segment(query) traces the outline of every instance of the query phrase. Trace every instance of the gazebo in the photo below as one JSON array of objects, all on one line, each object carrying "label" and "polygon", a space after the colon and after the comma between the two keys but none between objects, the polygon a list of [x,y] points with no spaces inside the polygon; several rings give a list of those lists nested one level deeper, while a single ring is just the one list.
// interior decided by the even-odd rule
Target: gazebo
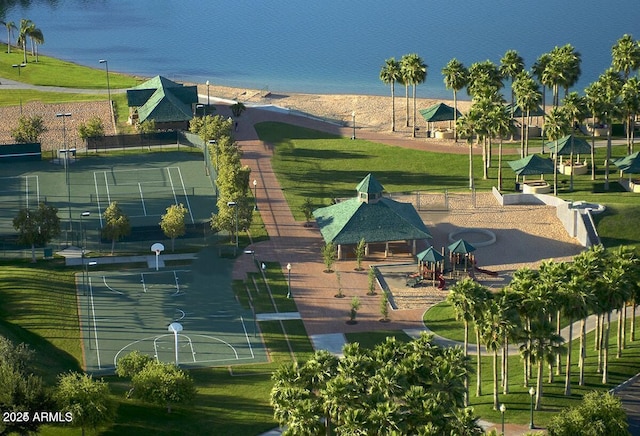
[{"label": "gazebo", "polygon": [[357,196],[327,207],[316,209],[313,213],[325,242],[337,244],[338,251],[338,259],[343,259],[343,245],[357,245],[363,238],[365,242],[365,255],[369,255],[369,244],[376,243],[385,243],[385,258],[389,253],[389,243],[396,241],[406,241],[411,244],[411,254],[416,255],[416,241],[431,238],[431,234],[416,211],[412,204],[399,202],[382,196],[384,189],[372,174],[368,174],[356,187]]},{"label": "gazebo", "polygon": [[[420,113],[427,123],[428,129],[429,132],[433,131],[434,127],[433,123],[430,128],[428,123],[432,123],[444,121],[450,121],[449,126],[451,130],[451,121],[462,116],[460,112],[455,110],[454,108],[443,103],[438,103],[425,109],[420,109]],[[451,133],[451,138],[454,132],[446,132],[447,133]],[[440,132],[442,137],[445,132]]]}]

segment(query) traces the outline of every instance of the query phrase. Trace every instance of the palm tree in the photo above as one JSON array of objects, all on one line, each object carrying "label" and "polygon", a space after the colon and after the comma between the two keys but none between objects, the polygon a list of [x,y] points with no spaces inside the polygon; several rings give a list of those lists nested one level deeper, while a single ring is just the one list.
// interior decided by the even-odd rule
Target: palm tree
[{"label": "palm tree", "polygon": [[591,179],[596,181],[595,165],[593,164],[595,160],[595,134],[596,120],[600,121],[600,117],[606,112],[606,106],[603,98],[604,92],[602,84],[596,81],[585,88],[585,104],[591,115],[593,127],[591,133],[591,160],[592,164],[591,173]]},{"label": "palm tree", "polygon": [[27,19],[21,19],[19,31],[17,40],[17,44],[22,45],[23,55],[23,63],[27,63],[27,40],[29,32],[31,28],[34,24],[31,20]]},{"label": "palm tree", "polygon": [[409,127],[409,87],[411,83],[409,75],[410,73],[409,65],[411,64],[413,54],[406,54],[401,57],[400,63],[401,73],[401,77],[399,81],[405,86],[405,127]]},{"label": "palm tree", "polygon": [[473,154],[473,138],[475,133],[475,129],[476,119],[474,118],[477,114],[470,112],[466,116],[457,119],[456,126],[456,131],[463,137],[467,138],[467,142],[469,146],[469,189],[473,190],[474,188]]},{"label": "palm tree", "polygon": [[601,102],[602,104],[601,110],[605,110],[601,115],[602,120],[607,126],[607,139],[605,171],[605,190],[609,190],[609,166],[611,158],[611,125],[619,110],[618,101],[623,82],[621,78],[617,72],[610,68],[599,77],[598,81],[601,85],[603,93]]},{"label": "palm tree", "polygon": [[542,316],[531,323],[531,330],[529,333],[531,337],[531,353],[533,362],[537,364],[536,391],[535,409],[539,411],[541,404],[541,399],[543,395],[543,370],[545,363],[552,364],[555,355],[563,349],[562,343],[564,342],[563,338],[555,333],[551,324],[546,317]]},{"label": "palm tree", "polygon": [[515,98],[513,85],[514,81],[519,74],[524,71],[524,61],[517,51],[510,49],[505,52],[505,55],[501,58],[499,71],[503,78],[508,78],[511,82],[511,107],[513,107]]},{"label": "palm tree", "polygon": [[[512,87],[515,94],[517,104],[520,108],[522,113],[521,130],[521,158],[528,156],[528,142],[529,138],[528,131],[528,126],[530,123],[530,114],[532,109],[536,109],[540,102],[541,96],[538,84],[536,83],[528,72],[522,71],[516,78]],[[525,111],[526,113],[526,123],[525,120]]]},{"label": "palm tree", "polygon": [[580,67],[581,55],[569,44],[562,47],[555,47],[550,53],[549,61],[542,74],[542,79],[545,85],[552,87],[553,93],[553,107],[559,106],[559,88],[564,87],[566,96],[568,89],[576,83],[581,73]]},{"label": "palm tree", "polygon": [[569,322],[569,329],[567,341],[567,351],[565,371],[565,385],[564,396],[571,396],[571,360],[572,354],[573,324],[574,320],[580,319],[584,321],[589,314],[588,309],[590,305],[590,300],[593,295],[589,293],[589,288],[583,286],[583,278],[577,272],[575,268],[570,267],[568,280],[563,288],[563,311]]},{"label": "palm tree", "polygon": [[523,385],[528,388],[528,379],[530,378],[532,366],[531,343],[531,339],[529,332],[532,330],[531,325],[532,319],[542,310],[541,307],[544,303],[536,295],[539,289],[537,285],[539,273],[527,268],[520,268],[513,274],[513,279],[509,285],[508,290],[513,296],[516,310],[522,319],[523,333],[521,340],[525,342],[520,346],[521,355],[524,361],[523,370]]},{"label": "palm tree", "polygon": [[[427,66],[424,62],[421,57],[416,54],[411,54],[402,57],[401,65],[403,80],[408,87],[409,83],[412,87],[413,111],[413,123],[412,136],[416,138],[416,110],[417,112],[416,103],[416,89],[417,85],[424,82],[427,76]],[[408,119],[408,112],[407,115],[407,127],[409,126]]]},{"label": "palm tree", "polygon": [[566,112],[563,108],[554,107],[551,111],[545,118],[545,131],[547,136],[550,141],[555,141],[556,152],[554,154],[554,190],[553,188],[554,195],[557,195],[558,173],[557,169],[558,165],[558,155],[557,151],[558,143],[558,139],[566,135],[569,129],[569,123]]},{"label": "palm tree", "polygon": [[[569,118],[569,121],[572,126],[576,123],[580,124],[586,116],[587,107],[586,106],[585,99],[576,92],[572,92],[566,96],[563,101],[563,106]],[[569,189],[573,193],[574,169],[575,164],[574,160],[574,132],[571,136],[570,153],[570,161],[571,165],[570,170],[570,182]],[[592,160],[592,166],[595,164]]]},{"label": "palm tree", "polygon": [[42,31],[33,24],[29,29],[28,35],[31,41],[32,51],[32,56],[35,56],[36,62],[38,62],[38,51],[37,46],[44,43],[44,37]]},{"label": "palm tree", "polygon": [[612,66],[614,70],[623,73],[623,77],[625,82],[627,81],[632,71],[636,71],[640,66],[640,44],[632,38],[630,34],[625,34],[616,42],[612,48]]},{"label": "palm tree", "polygon": [[624,113],[626,128],[627,150],[627,154],[632,154],[634,151],[634,140],[635,120],[640,111],[640,80],[636,77],[632,77],[627,80],[622,87],[620,95],[620,103]]},{"label": "palm tree", "polygon": [[395,131],[395,84],[400,81],[402,76],[401,71],[400,64],[394,57],[387,59],[386,58],[385,63],[381,69],[380,74],[380,80],[384,83],[390,86],[391,90],[392,106],[392,115],[391,132]]},{"label": "palm tree", "polygon": [[476,334],[477,365],[476,372],[477,379],[476,392],[476,396],[482,396],[482,387],[481,343],[481,331],[484,314],[488,303],[491,297],[491,294],[487,288],[474,281],[475,286],[473,288],[470,302],[471,316],[473,320]]},{"label": "palm tree", "polygon": [[496,104],[488,115],[493,134],[499,138],[498,176],[498,190],[502,191],[502,168],[503,146],[503,138],[512,131],[512,120],[508,110],[503,104]]},{"label": "palm tree", "polygon": [[468,77],[467,90],[468,94],[473,97],[477,97],[495,94],[503,87],[502,77],[497,66],[488,60],[483,62],[478,62],[471,65],[468,71],[469,75]]},{"label": "palm tree", "polygon": [[[453,57],[441,71],[444,77],[444,82],[447,89],[453,89],[454,107],[454,126],[457,125],[457,92],[464,88],[467,84],[468,80],[468,71],[461,62],[454,58]],[[458,140],[458,133],[456,128],[454,127],[454,137],[456,143]]]},{"label": "palm tree", "polygon": [[[465,279],[458,281],[452,286],[446,300],[453,306],[456,317],[458,320],[462,319],[464,326],[464,356],[468,358],[469,321],[470,323],[473,319],[472,315],[473,295],[477,283],[469,278],[465,278]],[[464,402],[465,408],[468,404],[468,377],[465,377],[465,381],[464,381],[466,390]]]},{"label": "palm tree", "polygon": [[14,21],[0,21],[0,24],[4,25],[6,27],[7,31],[7,51],[8,55],[10,53],[12,36],[13,30],[17,30],[17,28]]},{"label": "palm tree", "polygon": [[[532,66],[532,73],[535,77],[540,85],[542,85],[542,109],[546,114],[546,88],[548,83],[545,81],[545,77],[544,72],[551,59],[551,55],[547,53],[541,55]],[[542,154],[545,154],[544,147],[544,141],[543,143],[542,150]],[[544,131],[543,134],[544,137]]]},{"label": "palm tree", "polygon": [[483,341],[488,350],[492,352],[493,374],[493,409],[497,411],[499,406],[498,389],[498,351],[502,346],[504,338],[504,333],[502,328],[504,315],[500,303],[492,299],[486,304],[483,315],[480,328]]}]

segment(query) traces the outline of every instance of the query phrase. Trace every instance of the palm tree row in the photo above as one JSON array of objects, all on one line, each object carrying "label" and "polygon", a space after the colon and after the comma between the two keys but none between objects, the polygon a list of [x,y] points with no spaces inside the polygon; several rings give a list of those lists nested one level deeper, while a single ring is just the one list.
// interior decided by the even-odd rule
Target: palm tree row
[{"label": "palm tree row", "polygon": [[405,126],[410,128],[409,99],[409,87],[412,86],[413,112],[413,137],[415,137],[417,124],[416,119],[417,108],[416,103],[416,89],[417,85],[425,82],[427,75],[427,66],[419,55],[413,53],[402,56],[399,62],[392,58],[386,59],[379,76],[382,82],[391,86],[392,108],[392,114],[391,131],[395,131],[395,84],[398,83],[405,85]]},{"label": "palm tree row", "polygon": [[21,46],[23,51],[23,63],[27,63],[27,42],[30,41],[31,45],[31,55],[35,57],[35,61],[38,62],[38,45],[44,44],[44,38],[42,30],[35,25],[32,20],[26,19],[21,19],[19,29],[13,21],[0,21],[0,24],[5,26],[7,30],[7,53],[11,53],[11,43],[13,31],[18,31],[18,35],[16,41],[16,46]]},{"label": "palm tree row", "polygon": [[[617,311],[618,323],[616,357],[622,356],[626,341],[626,307],[630,306],[633,310],[630,338],[635,341],[635,310],[640,289],[640,260],[632,249],[622,247],[614,252],[608,252],[600,244],[576,256],[572,263],[547,261],[542,263],[538,271],[525,268],[516,271],[510,284],[498,292],[492,293],[485,287],[470,279],[461,280],[452,287],[448,299],[454,309],[457,318],[463,320],[465,330],[464,353],[468,355],[468,328],[473,321],[477,342],[477,379],[476,396],[482,396],[481,343],[492,353],[493,369],[493,407],[497,410],[499,406],[499,390],[504,395],[508,394],[507,357],[509,343],[518,345],[523,363],[523,385],[528,388],[535,367],[536,410],[540,409],[543,396],[543,378],[546,365],[549,384],[562,372],[561,356],[565,354],[565,395],[571,395],[573,322],[580,319],[579,385],[584,385],[585,358],[587,354],[586,335],[586,320],[589,315],[595,315],[597,321],[594,348],[598,356],[597,372],[601,374],[603,384],[608,383],[609,342],[610,315]],[[561,316],[569,321],[567,338],[561,338]],[[500,350],[502,354],[501,372],[498,363]]]}]

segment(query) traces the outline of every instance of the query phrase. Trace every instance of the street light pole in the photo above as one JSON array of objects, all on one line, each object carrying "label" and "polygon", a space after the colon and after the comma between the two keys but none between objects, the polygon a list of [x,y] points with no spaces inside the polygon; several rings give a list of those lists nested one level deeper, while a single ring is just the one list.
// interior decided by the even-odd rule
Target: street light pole
[{"label": "street light pole", "polygon": [[19,63],[21,64],[13,64],[12,66],[13,68],[17,68],[19,73],[19,78],[21,75],[21,69],[27,66],[27,64],[23,63]]},{"label": "street light pole", "polygon": [[286,267],[288,272],[288,289],[287,298],[291,298],[291,271],[292,267],[290,263],[288,263]]},{"label": "street light pole", "polygon": [[85,238],[83,238],[83,217],[89,216],[90,212],[86,211],[80,214],[80,236],[81,254],[82,265],[84,266],[83,279],[83,289],[84,295],[86,295],[87,287],[86,277],[87,273],[87,268],[85,265],[86,262],[85,257]]},{"label": "street light pole", "polygon": [[258,210],[257,201],[257,180],[255,179],[253,180],[254,194],[254,210]]},{"label": "street light pole", "polygon": [[207,109],[210,105],[210,97],[209,88],[210,84],[209,80],[206,81],[207,91]]},{"label": "street light pole", "polygon": [[535,428],[534,423],[534,396],[536,392],[535,388],[531,387],[529,390],[529,394],[531,399],[530,402],[531,400],[530,406],[531,404],[530,411],[530,418],[529,429],[533,429]]},{"label": "street light pole", "polygon": [[353,131],[352,138],[350,139],[355,140],[356,138],[356,133],[355,116],[355,111],[352,111],[352,127]]},{"label": "street light pole", "polygon": [[63,146],[64,158],[65,177],[67,186],[68,196],[68,204],[69,222],[70,230],[72,230],[71,204],[70,199],[70,185],[68,165],[69,151],[66,146],[66,131],[65,118],[73,116],[71,113],[57,113],[55,117],[62,118],[63,138]]},{"label": "street light pole", "polygon": [[111,114],[113,120],[113,109],[110,92],[110,81],[109,76],[108,61],[105,59],[100,59],[98,63],[105,64],[106,74],[107,84],[108,98]]},{"label": "street light pole", "polygon": [[503,402],[503,404],[501,404],[500,409],[502,421],[501,422],[501,432],[502,436],[506,435],[505,434],[505,418],[506,406]]}]

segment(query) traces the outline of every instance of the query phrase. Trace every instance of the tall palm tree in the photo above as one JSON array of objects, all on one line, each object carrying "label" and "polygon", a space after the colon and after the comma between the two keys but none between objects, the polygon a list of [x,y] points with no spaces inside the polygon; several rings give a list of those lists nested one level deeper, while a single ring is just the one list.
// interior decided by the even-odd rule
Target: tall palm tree
[{"label": "tall palm tree", "polygon": [[569,44],[562,47],[555,47],[550,53],[549,61],[544,70],[542,76],[543,81],[547,86],[551,86],[553,91],[553,107],[559,106],[559,87],[565,88],[565,96],[568,92],[568,89],[576,83],[581,73],[580,65],[581,61],[581,55]]},{"label": "tall palm tree", "polygon": [[7,31],[7,52],[9,55],[11,48],[11,43],[13,30],[18,30],[16,26],[14,21],[0,21],[0,24],[4,25],[6,27]]},{"label": "tall palm tree", "polygon": [[411,83],[410,76],[410,71],[411,71],[409,67],[412,61],[413,54],[407,54],[402,56],[400,61],[401,75],[400,81],[405,87],[405,127],[410,127],[409,118],[409,87]]},{"label": "tall palm tree", "polygon": [[523,385],[528,388],[528,379],[530,378],[532,367],[531,342],[530,333],[532,329],[531,324],[533,318],[537,316],[542,309],[544,302],[535,295],[539,289],[537,285],[539,276],[538,272],[527,268],[521,268],[515,271],[512,282],[508,285],[509,292],[513,294],[513,298],[515,302],[515,307],[522,321],[523,330],[522,331],[523,335],[521,339],[523,343],[520,348],[521,354],[524,361],[523,370]]},{"label": "tall palm tree", "polygon": [[632,38],[630,34],[625,34],[616,42],[612,48],[612,67],[617,71],[623,73],[623,76],[625,83],[628,79],[631,72],[636,71],[640,68],[640,44]]},{"label": "tall palm tree", "polygon": [[514,81],[519,74],[524,71],[524,61],[517,51],[511,49],[506,51],[502,59],[501,57],[499,71],[503,78],[511,80],[511,107],[513,107],[515,102],[514,89],[513,87]]},{"label": "tall palm tree", "polygon": [[[515,94],[516,101],[522,112],[521,131],[521,158],[528,156],[528,142],[529,138],[528,131],[528,127],[530,123],[530,114],[532,109],[536,109],[541,99],[541,95],[538,84],[535,82],[530,73],[523,71],[516,78],[512,87]],[[525,112],[526,114],[526,123],[525,120]]]},{"label": "tall palm tree", "polygon": [[504,338],[503,323],[504,316],[502,308],[498,301],[492,300],[486,303],[480,328],[483,341],[487,349],[492,352],[493,384],[493,409],[497,411],[499,406],[498,387],[498,351],[502,346]]},{"label": "tall palm tree", "polygon": [[[445,88],[453,90],[454,108],[454,126],[457,125],[457,93],[467,85],[468,79],[468,71],[461,62],[454,58],[453,57],[441,71],[444,77]],[[458,142],[458,133],[456,128],[454,127],[454,134],[455,142]]]},{"label": "tall palm tree", "polygon": [[489,60],[481,62],[477,62],[471,65],[468,71],[469,75],[468,77],[467,90],[468,94],[473,97],[477,97],[495,94],[503,87],[502,77],[497,66]]},{"label": "tall palm tree", "polygon": [[416,120],[416,114],[417,110],[416,105],[416,91],[417,85],[424,82],[427,76],[427,66],[424,62],[421,57],[414,53],[403,57],[404,62],[401,67],[405,83],[412,85],[413,113],[413,122],[412,137],[416,138],[416,129],[417,125]]},{"label": "tall palm tree", "polygon": [[[545,80],[544,72],[551,59],[551,55],[547,53],[540,56],[532,66],[532,73],[538,82],[542,87],[542,108],[544,113],[546,113],[546,88],[548,84]],[[544,143],[543,141],[542,154],[546,153],[545,152],[544,147]],[[542,136],[544,137],[544,132],[542,132]]]},{"label": "tall palm tree", "polygon": [[567,350],[565,372],[565,385],[564,396],[571,396],[571,362],[572,354],[573,324],[574,320],[580,319],[584,320],[589,314],[588,308],[591,303],[590,299],[594,296],[588,292],[588,287],[583,286],[583,278],[577,274],[575,268],[570,267],[569,272],[569,278],[563,287],[563,300],[564,304],[563,309],[565,315],[568,319],[569,323],[568,327]]},{"label": "tall palm tree", "polygon": [[555,333],[553,327],[546,317],[542,317],[533,321],[530,333],[532,342],[531,351],[533,362],[537,364],[536,389],[535,409],[540,411],[541,403],[541,399],[543,396],[543,371],[544,365],[552,363],[556,354],[564,348],[562,345],[564,341],[563,338]]},{"label": "tall palm tree", "polygon": [[391,90],[392,108],[392,115],[391,132],[395,131],[395,84],[400,81],[401,77],[401,72],[400,63],[393,57],[385,60],[385,63],[381,69],[380,74],[380,80],[384,83],[390,86]]},{"label": "tall palm tree", "polygon": [[471,296],[471,315],[474,322],[474,326],[476,335],[477,364],[476,371],[477,382],[476,387],[476,396],[482,396],[482,384],[481,345],[481,333],[483,318],[488,304],[491,297],[491,294],[487,288],[474,282],[478,286],[474,286],[472,295]]},{"label": "tall palm tree", "polygon": [[488,115],[488,116],[493,134],[499,138],[498,174],[498,190],[502,191],[502,168],[503,146],[503,140],[512,130],[512,121],[510,113],[505,106],[501,104],[496,104]]},{"label": "tall palm tree", "polygon": [[469,189],[473,190],[474,188],[473,154],[473,139],[475,132],[475,125],[477,120],[475,118],[476,114],[469,112],[466,116],[457,119],[456,125],[456,129],[460,136],[465,137],[467,141],[469,148]]},{"label": "tall palm tree", "polygon": [[627,150],[627,154],[632,154],[634,151],[634,142],[635,120],[640,111],[640,80],[636,77],[630,77],[624,84],[621,89],[620,98],[620,104],[624,114],[626,128]]},{"label": "tall palm tree", "polygon": [[557,195],[558,173],[557,169],[558,165],[558,152],[557,154],[558,141],[561,137],[565,136],[569,130],[569,123],[566,112],[563,108],[554,107],[551,111],[545,118],[545,130],[547,137],[550,141],[555,141],[555,147],[556,151],[554,154],[554,187],[553,189],[554,195]]},{"label": "tall palm tree", "polygon": [[603,93],[601,101],[602,105],[601,110],[604,110],[604,113],[600,114],[602,120],[607,126],[607,139],[605,171],[605,181],[604,185],[605,190],[609,190],[609,166],[611,158],[611,126],[612,122],[618,114],[619,110],[618,101],[623,83],[619,73],[610,68],[604,73],[599,76],[598,81],[601,85]]},{"label": "tall palm tree", "polygon": [[[576,123],[580,124],[586,116],[587,107],[586,106],[585,99],[576,92],[572,92],[566,96],[563,101],[563,106],[569,119],[570,124],[572,126]],[[569,188],[570,192],[573,192],[574,173],[574,168],[575,164],[574,159],[574,140],[575,132],[571,135],[570,152],[570,161],[571,165],[570,170],[570,183]],[[592,160],[592,166],[595,164]]]},{"label": "tall palm tree", "polygon": [[35,56],[36,62],[38,62],[38,51],[37,46],[44,43],[44,37],[42,31],[34,25],[29,27],[28,35],[31,41],[32,52],[32,56]]},{"label": "tall palm tree", "polygon": [[23,52],[23,63],[27,63],[27,41],[30,30],[34,23],[28,19],[21,19],[19,31],[17,40],[17,44],[21,45]]},{"label": "tall palm tree", "polygon": [[604,99],[604,90],[602,84],[597,81],[588,85],[585,89],[585,103],[587,108],[591,115],[593,127],[591,130],[591,160],[592,164],[591,173],[591,179],[596,181],[595,165],[593,164],[595,160],[595,134],[596,120],[600,122],[600,119],[606,111],[606,105]]}]

